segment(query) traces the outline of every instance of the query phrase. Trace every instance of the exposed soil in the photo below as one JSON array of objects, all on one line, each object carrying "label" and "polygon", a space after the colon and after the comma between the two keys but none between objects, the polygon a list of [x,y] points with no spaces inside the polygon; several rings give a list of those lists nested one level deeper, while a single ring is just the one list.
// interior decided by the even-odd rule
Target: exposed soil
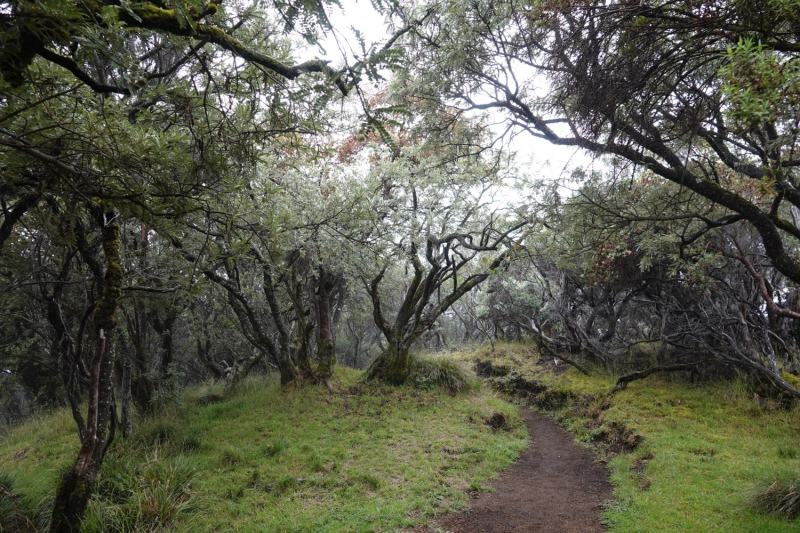
[{"label": "exposed soil", "polygon": [[532,436],[532,443],[521,455],[519,461],[493,484],[496,491],[481,493],[470,502],[471,511],[443,517],[427,528],[414,530],[420,533],[434,531],[438,528],[453,533],[496,533],[505,532],[566,533],[588,533],[605,531],[600,522],[601,504],[610,497],[612,491],[606,467],[598,463],[590,450],[577,447],[569,434],[544,415],[525,409],[522,414]]}]

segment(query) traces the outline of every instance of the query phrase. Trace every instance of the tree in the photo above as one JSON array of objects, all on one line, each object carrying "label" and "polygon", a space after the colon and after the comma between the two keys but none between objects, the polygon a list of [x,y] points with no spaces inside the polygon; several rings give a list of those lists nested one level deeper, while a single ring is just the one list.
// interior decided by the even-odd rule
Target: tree
[{"label": "tree", "polygon": [[97,215],[102,234],[102,243],[106,261],[102,295],[94,310],[94,339],[95,351],[89,367],[89,402],[85,431],[82,437],[81,448],[73,467],[64,474],[56,493],[50,527],[50,531],[78,531],[89,500],[93,491],[98,472],[108,448],[114,437],[116,416],[113,395],[114,339],[113,332],[116,326],[116,309],[121,296],[124,277],[121,264],[120,251],[121,245],[119,224],[116,220],[117,214],[113,211],[98,211]]},{"label": "tree", "polygon": [[509,254],[509,250],[498,253],[494,258],[487,260],[486,266],[470,273],[468,268],[473,261],[478,262],[481,253],[498,251],[500,247],[513,231],[518,229],[524,224],[516,224],[502,233],[490,225],[479,234],[450,234],[440,238],[430,236],[425,240],[425,266],[421,261],[416,243],[410,243],[407,260],[411,263],[414,273],[402,297],[400,308],[392,322],[386,319],[379,291],[379,286],[386,272],[386,267],[371,280],[367,289],[372,299],[374,321],[385,337],[388,346],[372,364],[366,374],[369,379],[379,379],[394,384],[401,384],[408,378],[410,367],[410,349],[421,336],[435,325],[437,319],[464,295],[484,281],[495,271],[502,267]]},{"label": "tree", "polygon": [[[386,346],[367,371],[367,377],[395,384],[403,383],[409,375],[411,348],[453,304],[503,266],[514,249],[514,240],[527,220],[492,204],[491,189],[510,174],[502,155],[483,150],[477,142],[484,130],[480,123],[464,120],[452,121],[446,108],[435,108],[425,113],[419,112],[425,105],[409,99],[407,124],[394,123],[391,128],[375,128],[372,136],[363,136],[358,143],[346,142],[344,154],[349,159],[357,154],[368,155],[372,165],[372,205],[376,227],[370,237],[376,241],[371,248],[378,261],[378,272],[365,270],[361,277],[371,300],[373,320],[386,341]],[[393,291],[401,293],[389,306],[380,288],[388,272],[399,264],[412,277]],[[389,319],[391,307],[396,310],[393,318]]]},{"label": "tree", "polygon": [[[644,2],[636,1],[616,2],[457,2],[439,1],[398,9],[398,16],[405,20],[422,8],[428,11],[425,23],[414,28],[409,42],[411,70],[407,82],[409,90],[428,100],[442,98],[463,110],[498,110],[510,125],[553,144],[579,147],[598,155],[608,155],[629,163],[633,173],[642,168],[705,197],[728,211],[711,225],[732,224],[743,219],[755,229],[772,264],[789,279],[800,284],[800,264],[793,253],[800,230],[795,217],[800,204],[796,170],[798,165],[797,84],[800,79],[797,11],[788,1],[750,2]],[[550,84],[547,92],[536,89],[543,82]]]},{"label": "tree", "polygon": [[[591,360],[613,370],[643,369],[621,379],[621,386],[657,371],[731,372],[731,368],[797,397],[797,393],[785,372],[797,372],[796,288],[766,260],[762,245],[753,229],[743,222],[715,227],[708,222],[724,217],[718,205],[696,194],[645,172],[637,177],[602,175],[588,176],[572,197],[560,200],[556,185],[540,197],[539,218],[547,221],[544,230],[527,236],[527,253],[520,266],[498,281],[532,289],[527,300],[521,298],[511,323],[522,317],[542,352],[575,365],[574,357]],[[492,310],[499,303],[489,298],[490,313],[504,313],[504,300],[499,311]]]}]

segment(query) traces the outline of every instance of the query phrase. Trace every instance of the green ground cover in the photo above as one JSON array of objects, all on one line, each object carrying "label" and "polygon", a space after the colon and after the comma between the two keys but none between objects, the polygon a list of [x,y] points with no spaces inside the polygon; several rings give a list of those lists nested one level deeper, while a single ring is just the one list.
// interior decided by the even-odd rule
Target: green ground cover
[{"label": "green ground cover", "polygon": [[[336,375],[335,392],[330,396],[324,387],[282,388],[273,380],[251,379],[232,398],[219,402],[203,403],[195,401],[214,390],[192,389],[183,402],[141,422],[131,438],[117,441],[109,452],[84,531],[153,531],[160,528],[178,531],[295,531],[391,531],[425,522],[433,515],[463,508],[469,490],[477,490],[513,462],[527,443],[527,432],[516,407],[498,399],[486,388],[453,396],[427,386],[387,387],[361,383],[360,372],[339,368]],[[30,527],[43,527],[58,475],[74,460],[78,443],[74,422],[65,410],[30,421],[6,434],[0,442],[0,513],[6,513],[5,525],[30,519]],[[506,430],[495,431],[484,422],[498,411],[509,421]]]}]

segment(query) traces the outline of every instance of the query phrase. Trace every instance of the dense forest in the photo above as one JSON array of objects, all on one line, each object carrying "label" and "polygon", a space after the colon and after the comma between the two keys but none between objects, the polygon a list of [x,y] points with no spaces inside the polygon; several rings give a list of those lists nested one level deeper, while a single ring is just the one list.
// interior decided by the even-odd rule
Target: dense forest
[{"label": "dense forest", "polygon": [[[57,406],[69,406],[76,426],[75,459],[56,489],[50,532],[78,531],[110,444],[133,431],[137,416],[160,412],[189,385],[219,379],[228,395],[251,373],[276,373],[284,387],[331,387],[336,364],[362,369],[367,380],[400,386],[410,378],[416,351],[516,340],[532,342],[540,354],[586,373],[605,368],[621,375],[617,388],[656,372],[686,371],[698,380],[744,379],[775,397],[800,397],[800,143],[800,7],[795,0],[653,1],[374,0],[372,6],[386,21],[386,37],[372,44],[355,29],[353,39],[331,23],[332,13],[367,8],[331,0],[227,0],[216,3],[193,0],[0,0],[0,407],[5,423]],[[578,148],[589,163],[537,174],[519,162],[511,149],[525,145],[544,153],[550,145]],[[322,59],[328,47],[341,50],[337,60]]]}]

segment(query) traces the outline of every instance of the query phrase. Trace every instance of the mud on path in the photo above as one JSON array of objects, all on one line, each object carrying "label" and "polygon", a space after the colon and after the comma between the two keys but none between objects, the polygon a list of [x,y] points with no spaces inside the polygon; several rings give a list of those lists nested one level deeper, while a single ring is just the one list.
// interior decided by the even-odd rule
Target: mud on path
[{"label": "mud on path", "polygon": [[612,489],[608,479],[608,470],[596,461],[591,451],[576,446],[569,434],[544,415],[525,409],[522,414],[532,436],[531,443],[521,455],[519,461],[492,484],[496,491],[482,493],[470,501],[471,511],[442,517],[426,529],[417,529],[418,532],[441,530],[453,533],[497,533],[504,532],[559,533],[588,533],[605,531],[600,522],[601,504],[611,496]]}]

